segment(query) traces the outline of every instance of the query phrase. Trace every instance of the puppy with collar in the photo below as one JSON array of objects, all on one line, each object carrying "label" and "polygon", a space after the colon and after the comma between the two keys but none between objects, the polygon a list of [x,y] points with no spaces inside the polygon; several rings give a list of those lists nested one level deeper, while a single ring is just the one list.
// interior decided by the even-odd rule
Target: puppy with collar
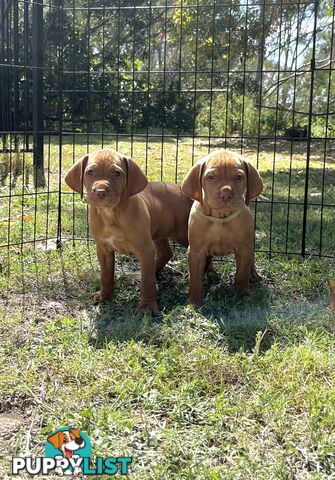
[{"label": "puppy with collar", "polygon": [[89,208],[89,227],[96,244],[98,258],[101,268],[101,289],[92,296],[96,302],[108,300],[112,295],[114,287],[114,255],[116,251],[121,253],[132,254],[138,259],[141,270],[141,277],[139,310],[150,309],[153,315],[158,315],[156,284],[156,275],[173,256],[168,239],[172,239],[184,246],[188,247],[187,232],[187,223],[192,201],[181,190],[180,186],[159,182],[149,182],[139,166],[131,159],[111,149],[102,149],[84,156],[72,166],[65,178],[66,183],[83,197],[84,186],[86,189]]},{"label": "puppy with collar", "polygon": [[203,278],[207,257],[214,255],[227,255],[234,252],[236,261],[235,290],[237,295],[241,296],[250,295],[249,278],[257,275],[253,259],[254,237],[254,221],[249,206],[251,200],[255,198],[261,193],[263,186],[262,180],[257,170],[242,156],[227,150],[222,150],[210,154],[197,162],[191,169],[184,180],[182,187],[183,192],[195,201],[191,209],[188,226],[188,234],[189,244],[188,253],[189,275],[189,301],[194,304],[201,305],[203,301]]}]

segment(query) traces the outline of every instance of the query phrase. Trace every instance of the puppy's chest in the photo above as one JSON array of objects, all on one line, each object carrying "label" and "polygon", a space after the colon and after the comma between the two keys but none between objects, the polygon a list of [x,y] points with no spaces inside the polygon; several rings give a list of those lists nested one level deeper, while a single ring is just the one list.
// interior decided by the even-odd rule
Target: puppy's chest
[{"label": "puppy's chest", "polygon": [[209,255],[228,255],[228,254],[233,252],[234,250],[234,243],[230,235],[224,235],[220,234],[222,235],[217,235],[211,238],[207,246]]},{"label": "puppy's chest", "polygon": [[105,247],[109,250],[118,252],[124,254],[128,254],[133,253],[129,242],[121,228],[113,226],[109,226],[100,231],[98,237],[95,236],[93,231],[92,233],[93,237],[101,243],[104,243]]},{"label": "puppy's chest", "polygon": [[208,229],[206,233],[206,240],[203,245],[206,246],[207,254],[210,255],[227,255],[235,251],[236,243],[236,236],[233,230],[226,225],[222,225],[210,224]]},{"label": "puppy's chest", "polygon": [[124,254],[129,254],[133,252],[131,250],[124,238],[114,235],[111,236],[105,239],[105,243],[108,249]]}]

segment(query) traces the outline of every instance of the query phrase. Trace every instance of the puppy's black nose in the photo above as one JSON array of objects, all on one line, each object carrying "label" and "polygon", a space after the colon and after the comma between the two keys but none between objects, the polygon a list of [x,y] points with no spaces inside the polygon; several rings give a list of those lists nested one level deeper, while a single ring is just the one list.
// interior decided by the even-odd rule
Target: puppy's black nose
[{"label": "puppy's black nose", "polygon": [[80,436],[79,438],[75,438],[75,443],[79,445],[81,445],[83,441],[83,440]]}]

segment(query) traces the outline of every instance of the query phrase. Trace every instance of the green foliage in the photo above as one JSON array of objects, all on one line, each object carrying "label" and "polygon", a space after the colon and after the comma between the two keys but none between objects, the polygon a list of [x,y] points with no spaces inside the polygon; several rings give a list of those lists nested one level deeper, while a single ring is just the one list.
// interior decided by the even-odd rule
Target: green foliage
[{"label": "green foliage", "polygon": [[[191,2],[176,3],[175,8],[164,9],[162,4],[153,1],[143,6],[140,0],[121,2],[120,9],[95,0],[88,9],[85,1],[66,1],[44,10],[44,53],[45,129],[59,131],[96,132],[105,131],[122,133],[164,130],[175,134],[195,131],[224,135],[245,134],[282,135],[288,127],[308,124],[309,100],[311,77],[309,73],[301,73],[309,64],[312,53],[312,36],[304,31],[309,28],[313,14],[313,4],[296,5],[288,3],[248,4],[248,8],[236,1],[219,7],[211,1],[197,7]],[[333,135],[334,125],[327,122],[326,113],[334,111],[334,86],[329,68],[329,53],[333,39],[330,28],[333,9],[331,2],[324,2],[319,7],[318,29],[316,52],[317,70],[314,84],[313,111],[321,115],[313,118],[312,135]],[[20,108],[16,129],[22,129],[27,119],[31,129],[31,111],[26,119],[24,112],[27,104],[31,104],[31,77],[18,76]],[[23,10],[19,10],[19,64],[25,63],[25,29],[23,21]],[[5,130],[14,129],[14,111],[3,120]],[[14,72],[7,70],[6,84],[10,89],[15,79]],[[295,47],[298,34],[299,48]]]}]

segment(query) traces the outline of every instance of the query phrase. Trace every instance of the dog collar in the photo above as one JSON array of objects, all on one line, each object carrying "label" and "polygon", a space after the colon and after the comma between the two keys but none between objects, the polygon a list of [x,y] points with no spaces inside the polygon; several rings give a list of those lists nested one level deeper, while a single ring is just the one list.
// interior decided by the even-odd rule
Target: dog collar
[{"label": "dog collar", "polygon": [[195,212],[198,216],[217,223],[227,223],[239,216],[242,211],[245,207],[244,206],[233,212],[233,213],[226,217],[217,217],[209,215],[204,214],[201,210],[200,208],[200,204],[199,202],[197,206],[196,204]]}]

